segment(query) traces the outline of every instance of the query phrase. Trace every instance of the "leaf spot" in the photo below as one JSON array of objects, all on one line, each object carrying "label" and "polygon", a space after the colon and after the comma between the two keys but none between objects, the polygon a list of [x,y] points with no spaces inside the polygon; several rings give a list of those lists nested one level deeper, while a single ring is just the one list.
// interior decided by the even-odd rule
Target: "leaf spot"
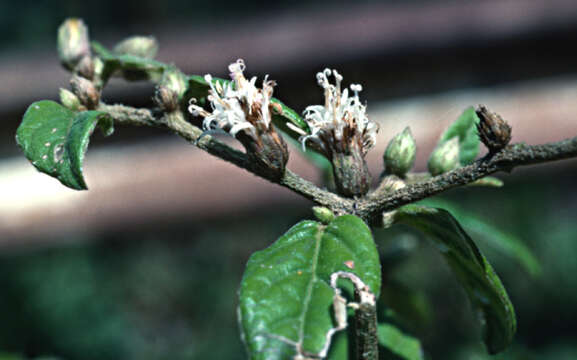
[{"label": "leaf spot", "polygon": [[349,261],[345,261],[344,264],[347,268],[352,269],[354,269],[355,265],[354,261],[352,260],[347,260]]},{"label": "leaf spot", "polygon": [[54,158],[56,162],[61,162],[63,157],[64,149],[62,145],[60,144],[61,145],[57,145],[54,149]]},{"label": "leaf spot", "polygon": [[46,142],[44,145],[47,147],[48,147],[52,144],[50,142]]},{"label": "leaf spot", "polygon": [[57,128],[53,128],[51,131],[51,133],[55,133],[57,130]]},{"label": "leaf spot", "polygon": [[42,158],[44,160],[45,160],[49,157],[47,155],[43,155]]}]

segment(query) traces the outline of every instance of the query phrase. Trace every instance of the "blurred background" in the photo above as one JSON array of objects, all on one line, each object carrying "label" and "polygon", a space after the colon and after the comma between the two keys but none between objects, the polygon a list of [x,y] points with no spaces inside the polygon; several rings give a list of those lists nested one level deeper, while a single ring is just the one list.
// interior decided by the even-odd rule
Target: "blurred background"
[{"label": "blurred background", "polygon": [[[577,51],[577,3],[573,0],[503,0],[317,1],[235,2],[123,1],[101,0],[97,2],[6,0],[0,2],[0,252],[0,360],[37,358],[78,359],[245,359],[236,324],[236,291],[249,254],[266,246],[302,218],[311,218],[310,202],[203,153],[178,138],[155,129],[119,127],[110,139],[94,135],[84,168],[90,191],[76,192],[35,171],[16,146],[14,136],[26,107],[38,99],[58,99],[58,87],[68,87],[69,75],[61,69],[55,47],[57,26],[68,16],[82,17],[90,28],[91,37],[111,46],[129,35],[155,35],[160,44],[159,60],[175,64],[187,73],[226,77],[226,65],[240,57],[246,61],[248,76],[268,74],[277,81],[276,96],[298,111],[323,100],[314,73],[328,66],[339,70],[347,83],[362,83],[370,117],[381,124],[378,143],[368,157],[375,179],[382,169],[381,156],[389,139],[409,124],[419,146],[416,170],[425,171],[427,158],[442,131],[468,106],[483,103],[511,122],[514,142],[541,143],[577,135]],[[474,221],[469,230],[501,276],[517,309],[519,329],[514,345],[496,359],[577,359],[577,172],[577,161],[571,160],[497,175],[506,181],[504,188],[469,188],[450,191],[442,198]],[[479,339],[479,327],[464,294],[438,252],[420,235],[403,228],[374,231],[386,269],[384,284],[386,305],[396,309],[405,322],[406,331],[422,338],[424,350],[431,359],[489,359]],[[103,100],[150,107],[153,86],[116,80],[104,91]],[[510,244],[525,244],[539,261],[531,266],[501,251]],[[289,168],[320,184],[318,171],[293,151]],[[497,230],[473,226],[482,222],[500,230],[511,243],[498,244],[492,236]]]}]

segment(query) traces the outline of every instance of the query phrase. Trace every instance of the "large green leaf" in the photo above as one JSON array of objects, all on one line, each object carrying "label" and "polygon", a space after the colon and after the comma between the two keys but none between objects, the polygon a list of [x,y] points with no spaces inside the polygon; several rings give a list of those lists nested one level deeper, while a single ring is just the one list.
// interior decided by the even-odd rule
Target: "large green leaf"
[{"label": "large green leaf", "polygon": [[505,349],[511,342],[516,330],[516,321],[514,309],[504,287],[495,272],[475,244],[451,214],[447,210],[426,207],[417,205],[408,205],[403,207],[397,212],[395,220],[417,228],[432,237],[440,251],[466,291],[473,306],[478,310],[483,331],[483,339],[491,355]]},{"label": "large green leaf", "polygon": [[253,254],[249,261],[241,284],[239,312],[241,326],[246,344],[252,359],[287,359],[296,354],[295,345],[299,343],[304,353],[318,354],[326,344],[326,334],[335,325],[331,314],[334,292],[330,285],[330,275],[337,271],[348,271],[356,274],[378,295],[380,288],[380,268],[378,254],[370,230],[362,220],[352,215],[345,215],[335,219],[327,225],[312,221],[303,221],[297,224],[268,248]]},{"label": "large green leaf", "polygon": [[419,340],[411,336],[404,333],[394,325],[387,323],[380,323],[378,326],[378,334],[379,344],[384,348],[404,360],[423,360],[424,356],[422,348]]},{"label": "large green leaf", "polygon": [[[306,122],[299,116],[297,112],[287,106],[279,100],[275,98],[271,98],[271,103],[275,109],[280,109],[280,111],[275,110],[272,114],[272,119],[275,125],[284,132],[285,132],[297,140],[300,135],[296,133],[290,128],[285,125],[289,122],[308,133],[310,131]],[[189,75],[188,88],[185,94],[185,99],[195,98],[199,104],[203,105],[206,101],[206,97],[208,96],[209,86],[204,77],[197,75]],[[229,80],[213,77],[213,82],[226,83],[231,82]]]},{"label": "large green leaf", "polygon": [[26,156],[38,170],[56,178],[64,185],[77,190],[87,189],[82,172],[83,159],[88,145],[90,136],[98,123],[106,135],[110,135],[113,131],[112,120],[106,113],[97,111],[85,111],[76,113],[53,101],[44,100],[34,103],[28,108],[18,129],[16,139]]},{"label": "large green leaf", "polygon": [[444,132],[437,146],[446,142],[455,137],[459,137],[459,158],[461,165],[466,165],[474,161],[479,152],[479,148],[480,140],[477,133],[476,126],[479,120],[472,106],[467,108],[451,126]]},{"label": "large green leaf", "polygon": [[450,202],[437,199],[427,199],[419,203],[423,205],[442,208],[450,212],[464,228],[486,242],[486,244],[498,251],[517,260],[525,269],[529,273],[534,276],[540,275],[542,271],[539,261],[528,246],[520,239],[514,235],[503,231],[483,219],[477,215],[465,211],[458,206]]}]

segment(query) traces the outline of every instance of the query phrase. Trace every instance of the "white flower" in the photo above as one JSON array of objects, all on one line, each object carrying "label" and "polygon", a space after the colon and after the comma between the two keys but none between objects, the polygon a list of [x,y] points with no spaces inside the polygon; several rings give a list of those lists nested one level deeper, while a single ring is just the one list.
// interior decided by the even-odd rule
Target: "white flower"
[{"label": "white flower", "polygon": [[[318,84],[324,89],[325,102],[324,106],[318,105],[308,106],[303,113],[310,130],[310,134],[290,123],[286,123],[290,128],[301,135],[300,140],[304,149],[307,141],[315,142],[326,154],[335,151],[348,151],[350,141],[358,141],[365,154],[375,144],[378,125],[367,118],[366,111],[366,106],[361,103],[358,95],[362,88],[359,84],[349,85],[354,96],[349,96],[349,89],[341,90],[341,82],[343,78],[336,70],[327,69],[316,74]],[[332,73],[335,79],[335,86],[329,82],[329,77]]]},{"label": "white flower", "polygon": [[241,131],[253,137],[257,137],[260,132],[267,131],[271,126],[271,116],[269,108],[275,82],[268,80],[268,76],[263,80],[262,89],[255,87],[256,77],[252,77],[250,81],[244,77],[245,63],[240,59],[229,65],[230,76],[232,81],[227,83],[214,80],[209,73],[204,78],[210,87],[208,98],[213,112],[209,112],[195,104],[196,99],[191,99],[191,103],[188,109],[190,113],[204,117],[203,128],[207,130],[222,129],[234,136]]}]

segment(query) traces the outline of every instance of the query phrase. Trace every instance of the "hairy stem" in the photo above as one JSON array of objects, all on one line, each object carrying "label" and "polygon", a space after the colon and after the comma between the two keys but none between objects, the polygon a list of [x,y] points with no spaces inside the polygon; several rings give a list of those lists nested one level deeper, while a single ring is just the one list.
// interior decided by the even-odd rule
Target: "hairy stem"
[{"label": "hairy stem", "polygon": [[411,182],[406,187],[374,192],[364,197],[356,199],[345,198],[319,187],[288,170],[281,179],[272,179],[253,165],[245,153],[232,148],[209,135],[205,135],[201,129],[186,121],[182,113],[178,111],[170,114],[165,114],[147,109],[139,109],[121,105],[111,105],[101,104],[98,109],[109,113],[117,124],[143,126],[153,126],[168,129],[213,155],[236,165],[256,175],[285,187],[318,204],[329,208],[337,214],[354,214],[371,224],[378,224],[382,213],[437,194],[452,188],[472,183],[486,176],[501,171],[509,172],[515,167],[535,164],[577,157],[577,137],[557,142],[539,145],[514,144],[491,156],[478,160],[474,163],[437,176]]}]

